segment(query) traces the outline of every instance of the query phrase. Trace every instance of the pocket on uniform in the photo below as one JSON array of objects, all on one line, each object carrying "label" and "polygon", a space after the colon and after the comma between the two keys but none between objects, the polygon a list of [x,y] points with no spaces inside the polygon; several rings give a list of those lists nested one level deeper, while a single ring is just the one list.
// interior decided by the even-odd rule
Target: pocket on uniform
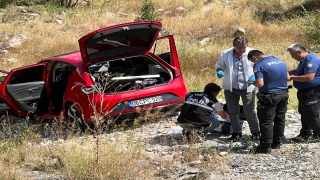
[{"label": "pocket on uniform", "polygon": [[315,93],[314,89],[312,89],[310,90],[305,92],[305,96],[309,98],[314,98],[315,97]]},{"label": "pocket on uniform", "polygon": [[316,98],[314,98],[307,100],[305,103],[307,106],[317,104],[320,102],[320,99]]}]

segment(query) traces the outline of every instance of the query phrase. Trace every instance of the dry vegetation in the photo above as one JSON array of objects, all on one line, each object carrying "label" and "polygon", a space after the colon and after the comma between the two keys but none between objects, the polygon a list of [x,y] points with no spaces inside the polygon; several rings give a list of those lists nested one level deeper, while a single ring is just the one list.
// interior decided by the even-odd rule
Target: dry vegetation
[{"label": "dry vegetation", "polygon": [[[213,67],[220,51],[230,47],[235,29],[241,27],[245,29],[250,46],[261,50],[268,55],[273,55],[284,60],[290,69],[295,68],[297,64],[286,51],[286,47],[292,43],[297,42],[310,46],[303,36],[304,17],[294,16],[285,16],[279,19],[276,13],[287,12],[305,2],[305,0],[282,0],[278,1],[260,0],[209,0],[205,1],[199,0],[153,0],[156,9],[164,9],[164,11],[172,11],[171,14],[160,13],[164,31],[174,35],[183,71],[184,78],[190,91],[202,90],[203,86],[209,82],[220,82],[215,75]],[[20,169],[33,170],[40,170],[55,174],[61,174],[71,179],[155,179],[160,172],[165,169],[156,170],[148,164],[143,164],[144,155],[140,152],[144,145],[132,135],[124,136],[121,141],[114,143],[110,141],[111,137],[99,139],[86,137],[57,141],[43,145],[41,136],[32,129],[26,129],[18,134],[6,134],[7,139],[0,142],[0,170],[4,175],[0,179],[19,179]],[[31,16],[21,13],[21,7],[11,6],[1,10],[0,32],[11,35],[16,34],[25,34],[28,38],[22,46],[12,49],[7,53],[0,54],[0,58],[16,58],[18,62],[6,64],[0,62],[0,69],[9,70],[20,66],[32,64],[43,58],[78,50],[77,40],[87,33],[99,28],[115,24],[133,21],[139,14],[143,0],[92,0],[90,4],[83,6],[79,5],[70,9],[57,8],[52,6],[42,6],[24,7],[29,13],[39,13],[39,16]],[[226,164],[227,160],[218,156],[216,151],[205,149],[201,147],[191,145],[184,149],[186,161],[196,160],[201,150],[212,157],[210,161],[202,165],[209,167],[217,164],[222,167]],[[296,108],[295,91],[291,90],[290,108]],[[62,10],[65,14],[62,24],[56,23],[56,15],[63,14]],[[203,45],[199,43],[204,38],[211,38],[207,44]],[[172,161],[162,161],[163,166],[169,167]],[[187,11],[178,12],[177,7],[184,7]],[[264,14],[270,14],[269,19],[265,19]],[[124,12],[129,16],[120,16]],[[52,163],[52,159],[59,162]]]}]

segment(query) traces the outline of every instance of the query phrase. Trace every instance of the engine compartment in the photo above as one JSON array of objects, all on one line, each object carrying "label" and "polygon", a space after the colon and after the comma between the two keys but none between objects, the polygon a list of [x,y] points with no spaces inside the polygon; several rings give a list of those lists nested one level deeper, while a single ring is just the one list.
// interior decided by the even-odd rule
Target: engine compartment
[{"label": "engine compartment", "polygon": [[168,82],[172,79],[172,72],[165,68],[161,64],[147,56],[143,55],[144,56],[134,56],[116,59],[101,62],[94,64],[89,67],[89,71],[97,87],[100,92],[109,93],[115,93],[133,90],[137,90],[159,85],[164,84]]}]

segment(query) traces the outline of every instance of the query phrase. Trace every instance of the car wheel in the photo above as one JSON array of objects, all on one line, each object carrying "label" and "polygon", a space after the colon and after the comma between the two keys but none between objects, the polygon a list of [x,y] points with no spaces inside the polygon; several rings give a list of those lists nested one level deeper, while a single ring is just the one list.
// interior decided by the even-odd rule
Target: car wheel
[{"label": "car wheel", "polygon": [[70,124],[72,129],[75,130],[83,131],[85,130],[85,126],[84,121],[80,113],[76,108],[74,104],[70,105],[69,105],[67,109],[67,118]]}]

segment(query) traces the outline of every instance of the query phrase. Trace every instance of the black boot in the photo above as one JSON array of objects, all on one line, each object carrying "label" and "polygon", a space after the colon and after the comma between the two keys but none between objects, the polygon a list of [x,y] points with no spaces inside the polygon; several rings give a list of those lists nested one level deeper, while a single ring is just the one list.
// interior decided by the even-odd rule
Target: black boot
[{"label": "black boot", "polygon": [[260,140],[260,144],[254,151],[255,154],[261,153],[266,154],[270,154],[271,152],[271,145],[266,142],[262,140]]}]

